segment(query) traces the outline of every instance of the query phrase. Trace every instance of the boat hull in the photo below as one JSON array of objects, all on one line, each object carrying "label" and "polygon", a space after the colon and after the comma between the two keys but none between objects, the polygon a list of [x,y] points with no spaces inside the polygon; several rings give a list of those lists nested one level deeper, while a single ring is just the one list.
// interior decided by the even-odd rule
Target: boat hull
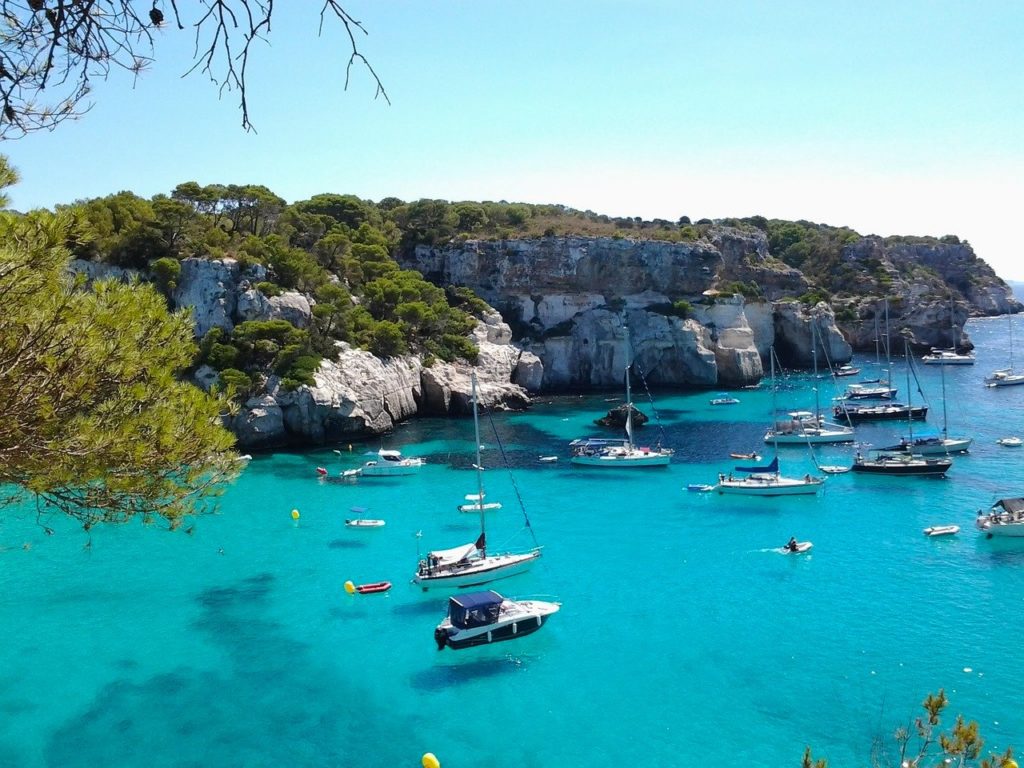
[{"label": "boat hull", "polygon": [[770,431],[764,435],[764,442],[782,445],[797,445],[841,443],[854,442],[855,436],[852,431],[828,430],[815,431],[810,430],[803,433],[774,434]]},{"label": "boat hull", "polygon": [[449,636],[445,642],[446,647],[456,650],[516,639],[534,633],[544,625],[544,617],[536,616],[513,622],[497,628],[471,634],[463,631],[453,637]]},{"label": "boat hull", "polygon": [[857,408],[853,407],[847,408],[837,407],[832,411],[837,419],[848,419],[854,423],[869,421],[890,420],[906,420],[908,417],[915,420],[926,420],[928,406],[913,407],[909,409],[905,407],[891,407],[881,406],[877,407]]},{"label": "boat hull", "polygon": [[539,549],[528,553],[499,555],[486,558],[483,562],[472,563],[462,568],[446,568],[434,573],[417,573],[412,581],[424,591],[435,589],[449,589],[481,586],[526,572],[541,555]]},{"label": "boat hull", "polygon": [[717,493],[722,494],[756,496],[764,496],[815,495],[824,483],[819,479],[811,478],[810,481],[786,478],[772,478],[760,479],[755,477],[732,480],[722,480],[716,487]]},{"label": "boat hull", "polygon": [[570,463],[577,466],[622,468],[633,467],[661,467],[669,465],[672,455],[649,453],[624,456],[579,455],[570,457]]},{"label": "boat hull", "polygon": [[413,463],[405,465],[394,465],[369,462],[361,468],[361,474],[365,477],[387,477],[404,476],[417,474],[422,464],[417,463]]},{"label": "boat hull", "polygon": [[952,462],[947,460],[933,459],[929,459],[922,461],[913,462],[907,461],[903,462],[897,461],[892,462],[872,460],[855,461],[851,471],[860,473],[901,476],[942,476],[951,468]]}]

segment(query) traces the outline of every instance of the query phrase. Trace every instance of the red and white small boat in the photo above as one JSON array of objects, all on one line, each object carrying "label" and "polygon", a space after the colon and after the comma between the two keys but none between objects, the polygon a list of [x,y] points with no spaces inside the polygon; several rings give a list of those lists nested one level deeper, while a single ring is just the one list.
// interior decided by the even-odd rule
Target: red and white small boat
[{"label": "red and white small boat", "polygon": [[391,589],[392,585],[388,580],[379,582],[357,585],[355,587],[355,592],[362,594],[368,594],[385,592]]}]

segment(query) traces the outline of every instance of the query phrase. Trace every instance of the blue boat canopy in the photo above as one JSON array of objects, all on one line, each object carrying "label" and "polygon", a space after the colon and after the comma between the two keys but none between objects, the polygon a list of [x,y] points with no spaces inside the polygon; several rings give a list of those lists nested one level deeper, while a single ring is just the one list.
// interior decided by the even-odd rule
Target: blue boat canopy
[{"label": "blue boat canopy", "polygon": [[452,625],[460,629],[465,629],[483,626],[496,622],[500,613],[500,608],[504,598],[498,593],[491,591],[484,591],[451,596],[449,602],[449,615]]},{"label": "blue boat canopy", "polygon": [[734,471],[745,473],[777,473],[779,469],[778,457],[776,456],[768,465],[762,466],[736,466]]}]

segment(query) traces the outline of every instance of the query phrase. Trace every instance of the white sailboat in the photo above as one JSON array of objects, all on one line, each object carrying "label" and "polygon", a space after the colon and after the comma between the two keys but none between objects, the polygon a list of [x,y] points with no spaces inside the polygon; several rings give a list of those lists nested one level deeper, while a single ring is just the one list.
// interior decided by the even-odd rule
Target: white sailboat
[{"label": "white sailboat", "polygon": [[624,327],[626,338],[626,364],[625,368],[626,400],[625,409],[626,413],[625,430],[626,435],[625,439],[589,438],[579,438],[570,443],[570,464],[594,467],[613,467],[618,468],[668,466],[674,451],[670,448],[637,446],[634,441],[632,419],[633,406],[631,397],[630,374],[631,362],[628,329]]},{"label": "white sailboat", "polygon": [[[737,476],[720,474],[715,489],[720,494],[730,494],[756,496],[808,495],[814,495],[823,485],[824,479],[806,474],[803,479],[783,477],[779,470],[777,442],[773,441],[775,456],[769,464],[764,466],[736,466],[733,470],[743,476]],[[775,353],[773,347],[770,351],[772,387],[772,414],[776,413]]]},{"label": "white sailboat", "polygon": [[[776,444],[794,444],[803,445],[854,442],[854,431],[852,427],[828,422],[823,419],[820,408],[819,388],[816,384],[814,388],[815,404],[814,414],[804,411],[789,412],[787,421],[775,421],[764,436],[764,442]],[[818,382],[817,346],[818,338],[812,323],[812,350],[814,381]]]},{"label": "white sailboat", "polygon": [[953,317],[954,301],[951,293],[950,298],[950,321],[953,338],[953,348],[932,348],[930,354],[923,356],[921,361],[926,365],[974,365],[976,356],[969,352],[962,353],[957,352],[958,336]]},{"label": "white sailboat", "polygon": [[[480,524],[480,534],[476,541],[448,549],[429,551],[425,557],[420,559],[412,581],[424,591],[441,588],[448,589],[479,586],[526,572],[541,555],[540,547],[536,546],[528,551],[491,554],[487,552],[484,508],[479,510]],[[472,394],[475,423],[478,423],[477,408],[477,382],[475,372],[472,376]],[[477,428],[477,445],[479,446],[479,432]],[[531,528],[527,517],[526,527]]]},{"label": "white sailboat", "polygon": [[945,368],[941,367],[942,396],[943,412],[943,426],[939,436],[929,435],[924,435],[916,437],[902,438],[899,444],[883,450],[909,454],[916,454],[924,456],[944,455],[967,452],[974,439],[967,437],[949,437],[948,430],[947,402],[945,380]]},{"label": "white sailboat", "polygon": [[1008,313],[1009,335],[1009,367],[997,370],[991,373],[985,380],[986,387],[1002,387],[1020,385],[1024,385],[1024,373],[1015,372],[1013,356],[1013,315]]}]

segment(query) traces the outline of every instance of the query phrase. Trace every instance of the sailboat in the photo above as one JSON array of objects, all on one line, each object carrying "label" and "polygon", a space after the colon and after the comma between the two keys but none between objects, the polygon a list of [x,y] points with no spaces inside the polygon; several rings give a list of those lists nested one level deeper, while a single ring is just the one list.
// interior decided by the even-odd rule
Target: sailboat
[{"label": "sailboat", "polygon": [[903,438],[898,445],[883,449],[887,451],[924,455],[943,455],[967,452],[974,440],[968,437],[950,438],[948,432],[947,402],[945,380],[945,367],[940,367],[942,387],[943,419],[943,424],[940,436],[920,436],[916,438]]},{"label": "sailboat", "polygon": [[[715,489],[720,494],[728,494],[762,496],[807,495],[816,494],[823,484],[824,479],[806,474],[803,479],[782,477],[779,467],[777,439],[773,443],[775,455],[769,464],[762,466],[735,466],[734,471],[744,476],[734,478],[732,472],[728,476],[720,474]],[[773,346],[770,351],[772,388],[772,415],[776,412],[775,352]]]},{"label": "sailboat", "polygon": [[[526,572],[541,555],[540,547],[536,546],[526,552],[491,554],[487,552],[484,510],[482,504],[479,510],[480,524],[480,533],[476,541],[448,549],[429,551],[425,557],[420,559],[412,581],[426,591],[439,588],[447,589],[479,586]],[[475,423],[478,424],[477,407],[477,380],[474,372],[472,378],[472,397]],[[479,430],[477,426],[476,433],[477,443],[479,447]],[[525,525],[532,532],[528,517]]]},{"label": "sailboat", "polygon": [[[859,383],[849,384],[842,399],[849,400],[861,400],[890,399],[896,396],[897,390],[890,386],[890,374],[891,368],[890,349],[888,337],[889,330],[888,307],[888,300],[885,299],[885,314],[887,367],[884,372],[886,378],[862,379]],[[880,367],[880,338],[877,311],[874,318],[875,330],[876,366]]]},{"label": "sailboat", "polygon": [[[777,421],[767,430],[763,442],[777,444],[816,444],[854,442],[854,431],[852,427],[826,422],[821,416],[818,385],[814,386],[815,410],[813,414],[806,411],[797,411],[788,413],[789,421]],[[818,338],[814,323],[811,324],[814,380],[818,382],[817,348]]]},{"label": "sailboat", "polygon": [[457,509],[461,512],[480,512],[502,508],[501,502],[486,502],[483,484],[483,469],[481,454],[481,444],[477,403],[476,392],[476,379],[474,373],[472,381],[474,431],[476,443],[476,461],[474,465],[477,481],[477,492],[465,496],[466,503],[457,505]]},{"label": "sailboat", "polygon": [[674,451],[670,448],[637,446],[634,441],[632,420],[633,408],[631,396],[630,373],[631,364],[628,328],[624,328],[626,337],[626,363],[625,368],[626,402],[624,408],[626,414],[625,425],[625,438],[614,439],[600,438],[577,438],[570,443],[570,463],[583,466],[620,468],[666,466],[670,463]]},{"label": "sailboat", "polygon": [[[943,476],[952,466],[952,458],[930,458],[914,453],[895,452],[885,449],[876,449],[872,457],[866,458],[858,451],[851,469],[855,472],[892,475]],[[907,385],[908,393],[907,416],[909,437],[908,441],[911,446],[914,442],[913,429],[913,419],[910,402],[910,372],[912,364],[908,343],[905,337],[904,343],[907,366]]]},{"label": "sailboat", "polygon": [[994,371],[991,375],[984,380],[987,387],[1001,387],[1019,385],[1024,384],[1024,373],[1016,373],[1014,369],[1013,352],[1013,335],[1012,331],[1013,321],[1013,315],[1008,313],[1009,335],[1009,365],[1007,368]]},{"label": "sailboat", "polygon": [[958,336],[953,317],[954,301],[951,293],[950,298],[950,321],[953,338],[953,348],[932,348],[930,353],[922,357],[923,364],[930,365],[972,365],[976,362],[973,353],[957,353]]}]

